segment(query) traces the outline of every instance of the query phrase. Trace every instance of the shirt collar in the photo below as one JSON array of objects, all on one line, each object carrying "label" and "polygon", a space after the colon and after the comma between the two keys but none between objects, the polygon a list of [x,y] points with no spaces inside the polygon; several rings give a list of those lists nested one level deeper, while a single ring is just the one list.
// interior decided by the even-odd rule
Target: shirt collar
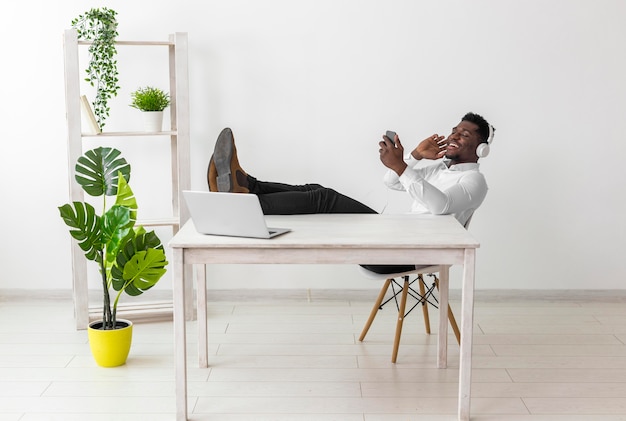
[{"label": "shirt collar", "polygon": [[442,162],[442,163],[448,170],[453,171],[459,171],[478,170],[480,165],[479,163],[466,163],[451,165],[450,167],[450,160],[446,159],[445,158]]}]

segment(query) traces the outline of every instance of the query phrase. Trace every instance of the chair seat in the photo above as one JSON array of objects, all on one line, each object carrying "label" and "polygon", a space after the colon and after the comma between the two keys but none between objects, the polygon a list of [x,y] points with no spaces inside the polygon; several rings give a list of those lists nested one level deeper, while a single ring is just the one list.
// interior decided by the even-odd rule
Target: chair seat
[{"label": "chair seat", "polygon": [[431,265],[433,266],[425,265],[423,266],[419,265],[415,269],[403,272],[401,272],[386,274],[377,273],[369,270],[361,266],[357,266],[358,270],[365,276],[371,279],[378,280],[384,280],[390,278],[394,278],[403,277],[407,275],[411,275],[421,273],[430,273],[439,272],[441,266],[437,265]]}]

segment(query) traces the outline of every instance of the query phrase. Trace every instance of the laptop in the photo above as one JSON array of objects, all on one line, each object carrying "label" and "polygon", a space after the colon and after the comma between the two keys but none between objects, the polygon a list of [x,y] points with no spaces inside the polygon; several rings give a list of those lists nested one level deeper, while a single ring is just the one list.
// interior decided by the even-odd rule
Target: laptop
[{"label": "laptop", "polygon": [[188,191],[182,191],[189,209],[191,217],[198,232],[203,234],[255,238],[272,238],[290,231],[288,228],[268,228],[257,196],[253,194],[198,191]]}]

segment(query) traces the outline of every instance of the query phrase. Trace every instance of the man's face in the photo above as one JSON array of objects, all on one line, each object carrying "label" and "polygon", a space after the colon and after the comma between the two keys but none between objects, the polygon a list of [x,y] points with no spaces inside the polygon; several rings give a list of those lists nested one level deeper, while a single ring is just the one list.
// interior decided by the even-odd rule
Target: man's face
[{"label": "man's face", "polygon": [[451,160],[453,164],[477,162],[478,158],[476,154],[476,149],[480,142],[480,137],[478,131],[478,125],[468,121],[461,121],[457,126],[453,128],[451,133],[446,140],[447,150],[445,157]]}]

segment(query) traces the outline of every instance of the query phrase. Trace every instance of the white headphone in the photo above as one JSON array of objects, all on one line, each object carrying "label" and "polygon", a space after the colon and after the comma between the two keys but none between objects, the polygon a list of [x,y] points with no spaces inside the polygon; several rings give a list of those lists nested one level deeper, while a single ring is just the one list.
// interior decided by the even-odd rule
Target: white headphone
[{"label": "white headphone", "polygon": [[488,124],[489,130],[489,135],[487,141],[487,143],[481,143],[477,146],[476,153],[479,158],[484,158],[488,156],[490,151],[490,145],[493,141],[494,134],[495,130],[490,124]]}]

